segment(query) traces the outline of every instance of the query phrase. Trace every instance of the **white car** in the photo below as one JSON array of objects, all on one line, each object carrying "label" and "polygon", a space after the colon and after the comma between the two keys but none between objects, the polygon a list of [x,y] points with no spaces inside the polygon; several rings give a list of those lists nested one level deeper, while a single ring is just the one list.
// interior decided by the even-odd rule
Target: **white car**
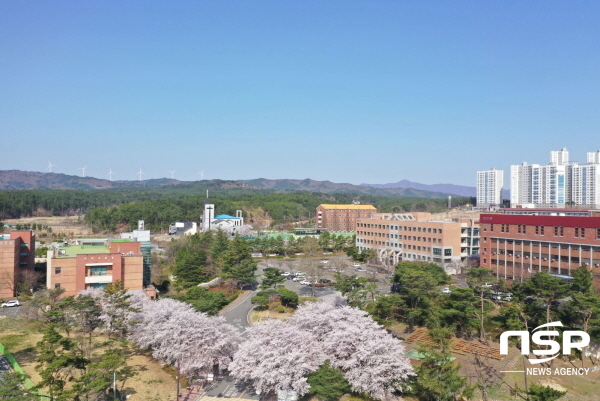
[{"label": "white car", "polygon": [[358,263],[354,263],[353,262],[352,267],[359,267],[362,266]]},{"label": "white car", "polygon": [[309,281],[307,280],[304,280],[300,281],[300,284],[303,285],[309,285],[313,284]]},{"label": "white car", "polygon": [[294,276],[296,277],[292,278],[292,282],[293,280],[294,282],[303,280],[303,277],[298,276]]},{"label": "white car", "polygon": [[288,272],[282,272],[281,274],[282,276],[286,276],[286,277],[290,275],[292,273]]},{"label": "white car", "polygon": [[444,287],[441,292],[444,294],[451,294],[451,291],[449,287]]},{"label": "white car", "polygon": [[12,300],[5,303],[2,303],[1,307],[15,307],[20,306],[20,304],[18,300]]},{"label": "white car", "polygon": [[319,263],[326,264],[330,262],[327,260],[321,260],[321,262]]}]

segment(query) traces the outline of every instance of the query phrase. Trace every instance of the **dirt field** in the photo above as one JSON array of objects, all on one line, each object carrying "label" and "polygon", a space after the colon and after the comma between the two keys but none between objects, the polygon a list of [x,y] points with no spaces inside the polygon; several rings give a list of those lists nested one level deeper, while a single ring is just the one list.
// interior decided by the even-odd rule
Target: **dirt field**
[{"label": "dirt field", "polygon": [[74,216],[68,217],[36,217],[4,220],[3,223],[13,225],[22,224],[39,224],[50,227],[53,233],[70,237],[88,237],[93,236],[92,231],[90,228],[79,222],[78,218]]},{"label": "dirt field", "polygon": [[[127,359],[128,365],[136,368],[138,375],[126,382],[124,387],[125,393],[132,396],[127,400],[136,401],[174,401],[176,391],[175,380],[149,353],[139,352]],[[23,369],[30,377],[34,385],[40,382],[40,376],[35,369],[37,354],[35,347],[42,337],[40,324],[28,321],[23,318],[2,318],[0,322],[0,342],[8,348]]]}]

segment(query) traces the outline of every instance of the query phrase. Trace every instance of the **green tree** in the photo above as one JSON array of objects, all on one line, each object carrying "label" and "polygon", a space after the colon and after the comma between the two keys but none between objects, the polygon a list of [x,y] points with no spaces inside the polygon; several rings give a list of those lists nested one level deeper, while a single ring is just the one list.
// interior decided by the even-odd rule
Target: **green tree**
[{"label": "green tree", "polygon": [[32,392],[24,388],[23,382],[26,378],[26,376],[20,373],[13,371],[2,372],[0,376],[0,399],[4,401],[39,401],[40,398]]},{"label": "green tree", "polygon": [[428,401],[453,401],[457,400],[461,397],[472,398],[474,388],[467,385],[467,378],[459,374],[460,365],[453,362],[449,353],[439,352],[431,350],[422,351],[424,356],[421,360],[421,365],[415,368],[416,374],[414,389],[415,393],[419,400]]},{"label": "green tree", "polygon": [[528,401],[554,401],[559,399],[563,397],[566,393],[566,391],[559,391],[547,386],[532,384],[528,389],[526,393]]},{"label": "green tree", "polygon": [[137,373],[133,368],[127,365],[126,358],[130,353],[126,344],[122,342],[118,347],[112,348],[107,348],[98,360],[88,365],[85,373],[76,379],[71,392],[75,401],[95,399],[102,399],[112,390],[113,382],[115,378],[123,385],[129,378],[134,377]]},{"label": "green tree", "polygon": [[255,272],[258,264],[252,259],[250,246],[245,240],[235,237],[230,243],[227,251],[222,256],[223,264],[222,277],[227,278],[232,278],[242,285],[247,284],[252,285],[256,284]]},{"label": "green tree", "polygon": [[284,287],[282,287],[277,289],[278,292],[281,297],[281,304],[287,307],[296,308],[298,305],[299,301],[299,297],[297,293]]},{"label": "green tree", "polygon": [[205,271],[205,267],[207,260],[207,256],[206,251],[199,249],[193,249],[190,247],[183,247],[178,250],[175,256],[175,267],[173,272],[176,278],[176,284],[182,288],[187,288],[209,280],[209,278]]},{"label": "green tree", "polygon": [[351,387],[349,383],[345,378],[343,373],[340,370],[332,368],[328,361],[316,371],[309,374],[307,378],[307,381],[310,386],[309,394],[317,397],[321,400],[328,401],[335,401],[340,399],[343,395],[351,392]]},{"label": "green tree", "polygon": [[485,338],[484,320],[486,316],[485,304],[487,303],[485,297],[490,291],[490,287],[486,286],[486,284],[493,280],[492,269],[482,268],[472,268],[467,271],[467,282],[470,288],[472,288],[475,294],[479,295],[480,308],[477,314],[480,321],[480,325],[479,329],[480,335],[480,340],[484,340]]},{"label": "green tree", "polygon": [[585,294],[591,292],[592,288],[593,272],[584,265],[581,265],[576,269],[572,271],[572,275],[573,279],[571,285],[571,291],[580,293]]},{"label": "green tree", "polygon": [[274,268],[265,268],[263,276],[260,286],[261,289],[267,289],[272,287],[285,281],[285,276],[283,276],[281,270]]},{"label": "green tree", "polygon": [[[546,272],[538,272],[532,276],[530,280],[522,284],[522,289],[524,293],[535,297],[543,302],[542,306],[545,310],[546,323],[551,322],[551,310],[553,303],[567,295],[569,291],[568,285],[562,282],[562,280],[553,276]],[[533,307],[538,306],[538,304],[531,303]]]},{"label": "green tree", "polygon": [[251,303],[258,306],[263,308],[267,306],[269,303],[269,299],[267,296],[261,295],[257,295],[251,298]]},{"label": "green tree", "polygon": [[37,349],[39,353],[36,369],[40,374],[41,379],[37,386],[39,388],[47,389],[48,394],[56,401],[65,401],[74,399],[70,393],[64,390],[68,382],[74,379],[77,370],[83,372],[89,362],[78,349],[74,341],[59,334],[52,325],[48,325],[43,331],[44,335],[42,340],[37,345]]},{"label": "green tree", "polygon": [[210,315],[217,315],[221,309],[229,303],[226,296],[220,291],[211,291],[202,287],[192,287],[186,293],[171,296],[172,298],[189,304],[194,307],[195,310],[206,313]]}]

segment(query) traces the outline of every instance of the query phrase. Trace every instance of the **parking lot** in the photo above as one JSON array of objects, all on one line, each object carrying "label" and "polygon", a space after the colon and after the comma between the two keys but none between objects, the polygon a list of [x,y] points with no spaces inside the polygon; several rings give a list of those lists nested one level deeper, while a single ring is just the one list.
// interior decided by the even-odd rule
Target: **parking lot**
[{"label": "parking lot", "polygon": [[13,307],[6,307],[0,308],[0,318],[3,317],[14,317],[23,316],[25,313],[25,308],[22,304],[21,306]]},{"label": "parking lot", "polygon": [[[335,276],[338,274],[349,276],[365,277],[374,279],[377,284],[380,291],[385,293],[389,291],[390,287],[390,275],[392,270],[388,271],[381,268],[377,269],[361,263],[354,262],[349,258],[345,256],[331,256],[326,255],[316,260],[310,261],[304,258],[294,259],[284,259],[270,260],[268,263],[269,267],[280,269],[284,272],[289,272],[291,276],[303,273],[301,278],[309,281],[320,280],[328,280],[335,281]],[[285,282],[285,286],[290,289],[297,292],[301,296],[310,296],[312,293],[312,286],[300,284],[300,280],[294,281],[288,277]],[[331,286],[319,286],[314,288],[319,296],[323,296],[333,294],[334,290]]]}]

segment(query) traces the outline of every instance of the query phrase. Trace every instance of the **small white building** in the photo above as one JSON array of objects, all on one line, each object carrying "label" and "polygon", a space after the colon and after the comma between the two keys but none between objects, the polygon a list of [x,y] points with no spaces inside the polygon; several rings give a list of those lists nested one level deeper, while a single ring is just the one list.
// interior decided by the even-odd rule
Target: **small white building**
[{"label": "small white building", "polygon": [[205,201],[203,214],[201,224],[202,232],[221,230],[231,234],[236,233],[244,224],[244,222],[242,210],[237,210],[235,216],[224,214],[214,216],[215,205],[210,203],[208,197]]}]

